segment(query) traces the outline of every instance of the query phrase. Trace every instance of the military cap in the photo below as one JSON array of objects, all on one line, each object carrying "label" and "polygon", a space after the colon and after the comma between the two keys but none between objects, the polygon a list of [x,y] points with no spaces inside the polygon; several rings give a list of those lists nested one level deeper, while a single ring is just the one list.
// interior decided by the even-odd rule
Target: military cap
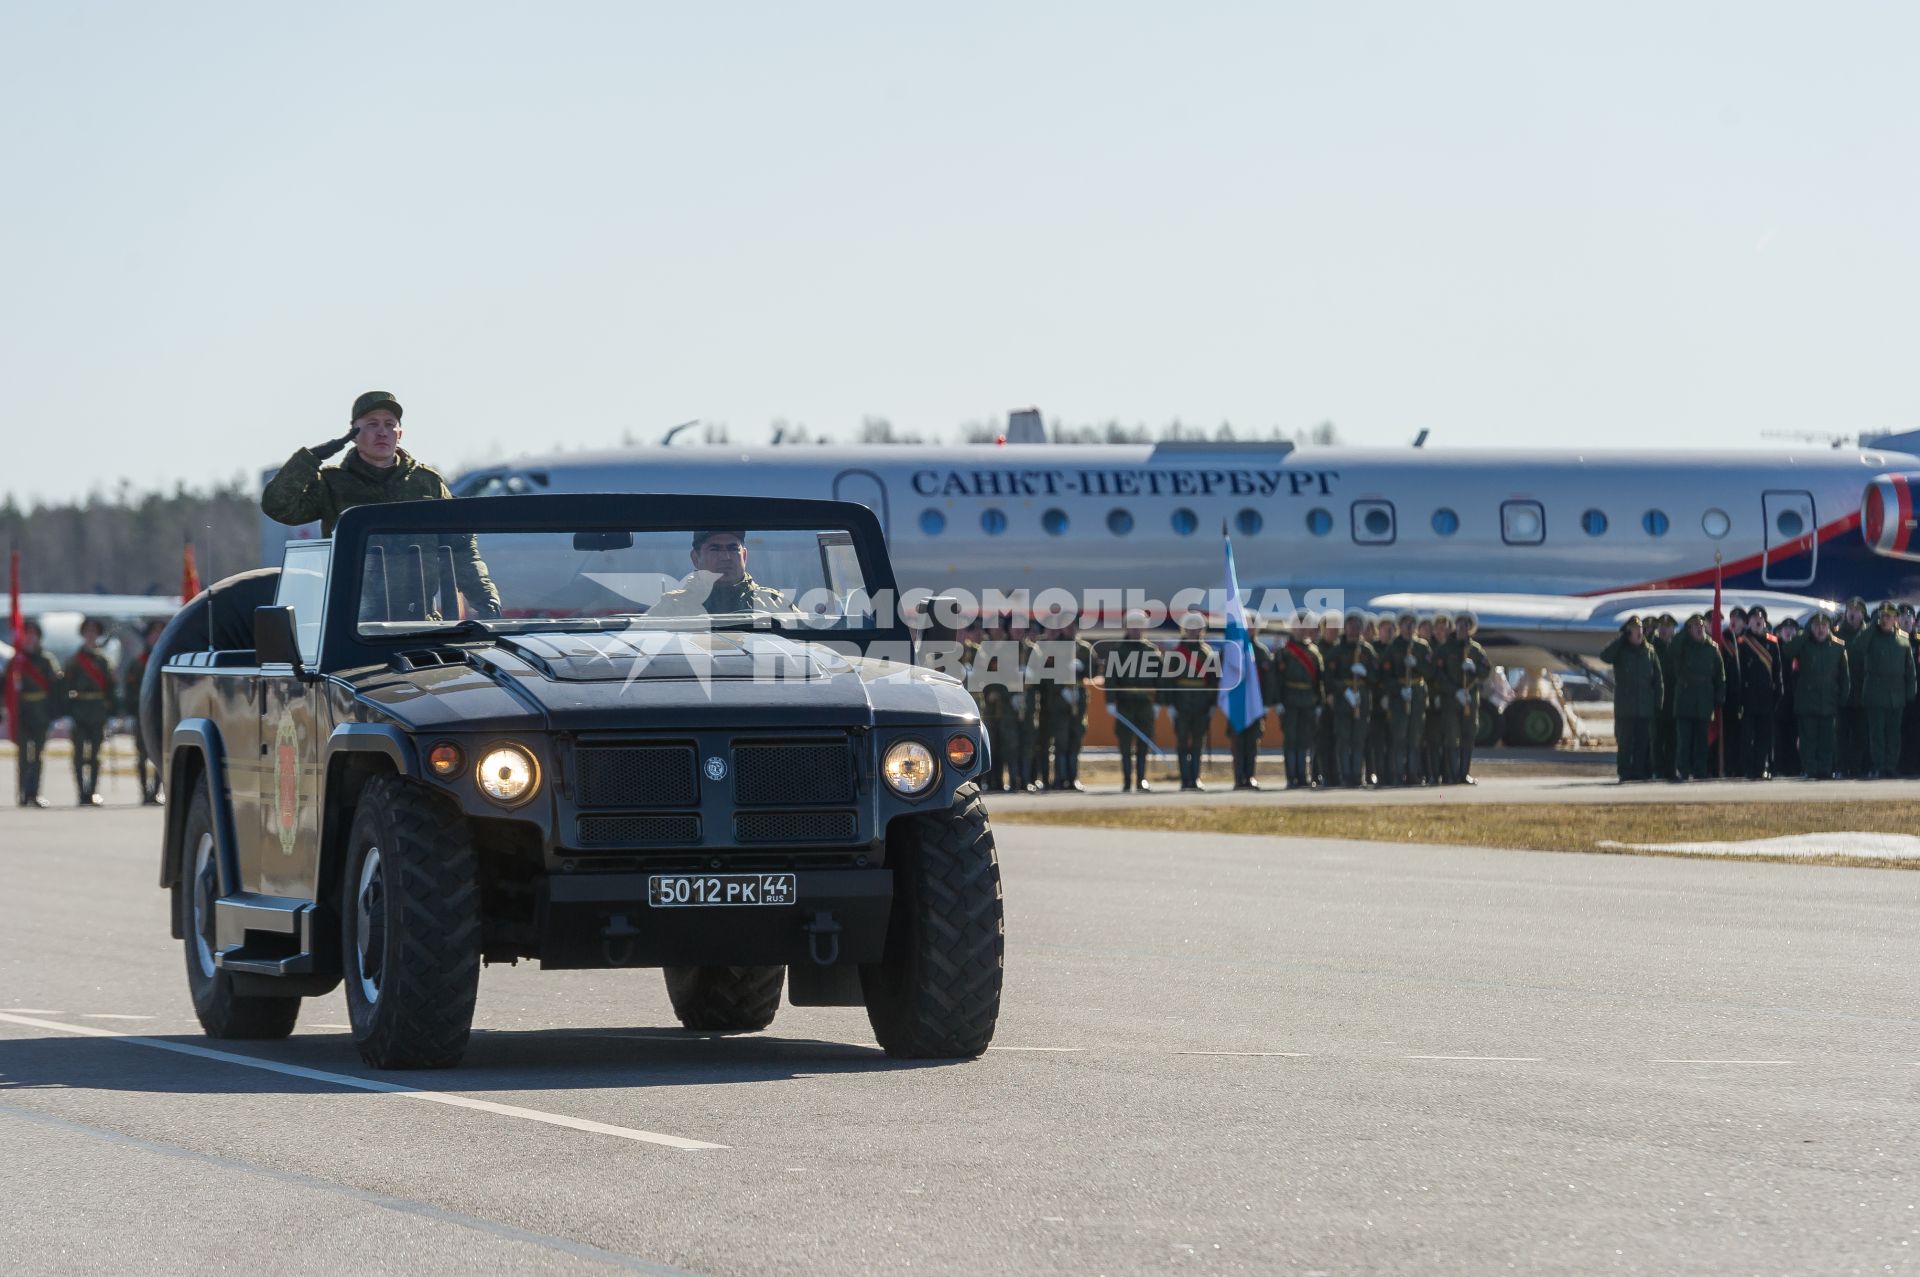
[{"label": "military cap", "polygon": [[374,390],[366,392],[357,397],[353,404],[349,421],[355,421],[378,408],[388,408],[397,419],[403,415],[401,405],[390,392]]},{"label": "military cap", "polygon": [[1399,614],[1398,621],[1404,624],[1413,624],[1417,623],[1416,615],[1410,611],[1406,611]]},{"label": "military cap", "polygon": [[1847,602],[1846,607],[1850,609],[1857,606],[1864,611],[1867,605],[1863,597],[1857,595],[1850,598]]},{"label": "military cap", "polygon": [[1897,617],[1898,610],[1894,603],[1890,601],[1886,601],[1881,604],[1875,613],[1876,616],[1885,615],[1891,615]]},{"label": "military cap", "polygon": [[1148,624],[1148,615],[1142,610],[1134,609],[1126,612],[1123,621],[1124,626],[1128,628],[1146,628]]},{"label": "military cap", "polygon": [[1686,619],[1685,624],[1689,626],[1697,621],[1706,624],[1706,616],[1698,611],[1689,615]]},{"label": "military cap", "polygon": [[1913,604],[1908,602],[1901,602],[1898,607],[1898,612],[1902,615],[1906,615],[1914,613],[1915,609]]},{"label": "military cap", "polygon": [[1471,612],[1459,612],[1454,618],[1454,625],[1470,629],[1477,629],[1477,619]]},{"label": "military cap", "polygon": [[1654,623],[1657,627],[1662,625],[1673,626],[1677,626],[1681,623],[1670,613],[1662,613],[1656,619]]},{"label": "military cap", "polygon": [[1619,632],[1624,636],[1630,629],[1642,627],[1642,623],[1639,617],[1629,616],[1622,621],[1619,627]]},{"label": "military cap", "polygon": [[105,635],[107,627],[103,619],[96,616],[87,616],[80,622],[79,633],[84,637],[90,626],[96,634]]},{"label": "military cap", "polygon": [[1736,605],[1728,611],[1727,615],[1729,619],[1737,618],[1745,620],[1748,616],[1748,610],[1740,606]]},{"label": "military cap", "polygon": [[693,532],[691,546],[696,550],[700,548],[705,541],[716,535],[730,534],[744,541],[746,537],[744,530],[734,529],[705,529]]}]

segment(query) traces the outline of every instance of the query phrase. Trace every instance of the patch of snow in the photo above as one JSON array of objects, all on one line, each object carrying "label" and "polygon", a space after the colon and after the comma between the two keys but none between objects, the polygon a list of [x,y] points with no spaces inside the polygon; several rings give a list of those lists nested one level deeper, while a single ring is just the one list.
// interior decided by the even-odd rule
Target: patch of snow
[{"label": "patch of snow", "polygon": [[1654,850],[1696,855],[1802,857],[1843,856],[1861,859],[1894,860],[1920,860],[1920,835],[1855,832],[1822,832],[1743,841],[1721,842],[1630,843],[1601,839],[1595,846],[1627,850]]}]

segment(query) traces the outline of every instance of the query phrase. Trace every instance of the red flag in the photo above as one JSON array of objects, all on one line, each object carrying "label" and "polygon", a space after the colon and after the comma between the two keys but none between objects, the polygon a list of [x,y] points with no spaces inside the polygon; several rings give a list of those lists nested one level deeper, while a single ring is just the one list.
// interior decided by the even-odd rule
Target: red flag
[{"label": "red flag", "polygon": [[10,553],[10,605],[11,641],[16,653],[15,661],[9,662],[5,680],[5,710],[12,739],[18,745],[21,736],[19,714],[19,676],[18,656],[24,644],[24,619],[22,611],[20,583],[20,552],[15,548]]},{"label": "red flag", "polygon": [[185,542],[181,594],[182,606],[202,591],[196,569],[193,543],[190,539]]}]

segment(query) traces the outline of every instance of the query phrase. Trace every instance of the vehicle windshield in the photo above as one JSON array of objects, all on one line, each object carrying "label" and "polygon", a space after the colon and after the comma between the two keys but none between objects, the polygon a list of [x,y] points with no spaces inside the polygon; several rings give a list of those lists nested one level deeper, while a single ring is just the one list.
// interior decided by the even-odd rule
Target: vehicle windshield
[{"label": "vehicle windshield", "polygon": [[862,630],[874,627],[875,613],[851,532],[841,529],[630,531],[596,528],[532,532],[475,532],[453,529],[369,534],[359,569],[358,633],[364,638],[413,637],[430,633],[486,633],[577,628],[691,630],[738,628]]}]

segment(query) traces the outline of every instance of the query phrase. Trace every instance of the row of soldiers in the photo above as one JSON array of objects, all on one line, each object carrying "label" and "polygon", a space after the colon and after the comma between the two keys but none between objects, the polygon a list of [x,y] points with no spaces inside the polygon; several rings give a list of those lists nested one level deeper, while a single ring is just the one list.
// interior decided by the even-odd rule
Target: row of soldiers
[{"label": "row of soldiers", "polygon": [[[1266,634],[1260,617],[1248,618],[1252,668],[1264,708],[1260,717],[1231,732],[1234,788],[1258,790],[1259,749],[1269,711],[1281,720],[1288,787],[1472,784],[1471,766],[1483,689],[1493,670],[1471,615],[1374,619],[1356,614],[1276,620]],[[990,743],[989,790],[1081,790],[1079,758],[1086,734],[1089,686],[1104,687],[1119,746],[1122,790],[1150,791],[1146,758],[1157,750],[1156,723],[1160,707],[1169,710],[1181,789],[1202,790],[1201,764],[1216,712],[1225,653],[1207,638],[1204,617],[1192,613],[1182,621],[1178,639],[1164,647],[1146,638],[1146,617],[1132,613],[1120,638],[1089,643],[1070,624],[1038,636],[1001,626],[962,634],[962,658]]]},{"label": "row of soldiers", "polygon": [[1920,650],[1912,606],[1883,603],[1869,622],[1865,601],[1855,597],[1838,620],[1816,611],[1803,629],[1790,617],[1774,628],[1764,607],[1732,608],[1717,643],[1704,616],[1629,618],[1601,656],[1613,668],[1619,779],[1623,782],[1702,779],[1717,775],[1758,780],[1780,776],[1889,778],[1920,772]]},{"label": "row of soldiers", "polygon": [[[101,757],[110,719],[117,713],[135,714],[150,649],[164,623],[156,621],[149,626],[141,652],[119,668],[103,645],[106,627],[98,618],[86,618],[80,627],[81,645],[62,665],[42,648],[43,630],[37,619],[24,621],[22,640],[4,674],[17,685],[18,723],[10,725],[16,745],[16,798],[18,805],[43,808],[49,805],[41,793],[44,755],[48,736],[60,718],[70,718],[73,773],[80,807],[100,806]],[[158,805],[162,802],[158,769],[148,757],[142,740],[138,754],[139,781],[143,804]]]}]

